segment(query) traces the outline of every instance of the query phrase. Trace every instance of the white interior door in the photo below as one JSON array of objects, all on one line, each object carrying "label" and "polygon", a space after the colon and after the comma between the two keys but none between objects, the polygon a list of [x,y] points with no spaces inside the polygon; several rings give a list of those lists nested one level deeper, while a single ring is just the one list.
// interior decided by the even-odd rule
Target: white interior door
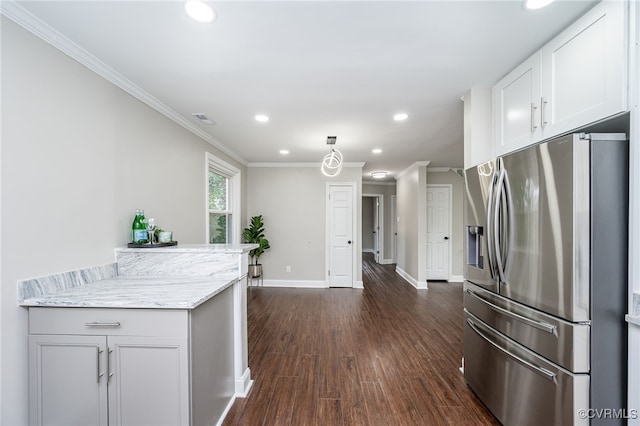
[{"label": "white interior door", "polygon": [[451,209],[450,205],[451,193],[451,188],[448,186],[435,186],[427,185],[427,279],[436,280],[449,280],[450,249],[450,229]]},{"label": "white interior door", "polygon": [[328,236],[329,245],[328,250],[328,282],[330,287],[353,287],[354,272],[353,271],[355,250],[353,217],[354,209],[354,187],[350,185],[330,185],[329,189]]}]

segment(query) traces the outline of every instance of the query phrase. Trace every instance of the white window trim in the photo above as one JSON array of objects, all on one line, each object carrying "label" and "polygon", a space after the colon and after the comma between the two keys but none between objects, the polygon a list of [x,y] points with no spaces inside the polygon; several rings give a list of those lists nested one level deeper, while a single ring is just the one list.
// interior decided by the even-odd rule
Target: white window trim
[{"label": "white window trim", "polygon": [[228,177],[229,181],[228,195],[230,198],[229,207],[232,215],[231,244],[240,244],[241,214],[241,170],[207,152],[205,164],[205,198],[206,202],[205,219],[206,223],[205,230],[205,242],[209,245],[209,171],[213,170]]}]

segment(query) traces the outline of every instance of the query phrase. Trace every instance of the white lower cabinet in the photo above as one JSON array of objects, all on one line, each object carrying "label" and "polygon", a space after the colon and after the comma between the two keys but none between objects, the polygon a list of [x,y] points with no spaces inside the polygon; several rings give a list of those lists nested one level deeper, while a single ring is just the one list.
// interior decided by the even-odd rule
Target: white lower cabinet
[{"label": "white lower cabinet", "polygon": [[188,393],[187,340],[176,338],[101,336],[47,335],[30,335],[31,368],[32,372],[30,387],[32,402],[31,423],[39,425],[141,425],[145,424],[162,425],[188,425]]},{"label": "white lower cabinet", "polygon": [[189,425],[214,424],[219,422],[235,397],[233,288],[230,287],[196,308],[188,310],[29,307],[29,368],[30,424],[78,426]]},{"label": "white lower cabinet", "polygon": [[30,367],[30,423],[36,425],[67,425],[71,426],[100,425],[108,425],[108,417],[106,363],[106,338],[102,336],[33,335],[29,337]]},{"label": "white lower cabinet", "polygon": [[109,425],[189,425],[189,400],[187,340],[178,338],[111,336],[107,338],[110,359],[108,365],[112,369],[108,376]]}]

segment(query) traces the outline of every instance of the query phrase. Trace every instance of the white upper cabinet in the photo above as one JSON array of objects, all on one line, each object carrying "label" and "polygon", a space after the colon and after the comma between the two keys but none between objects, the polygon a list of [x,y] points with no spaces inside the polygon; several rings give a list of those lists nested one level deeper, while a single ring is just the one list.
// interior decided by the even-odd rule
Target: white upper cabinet
[{"label": "white upper cabinet", "polygon": [[501,155],[627,110],[626,90],[627,86],[626,1],[604,1],[597,5],[496,84],[493,89],[494,113],[494,127],[496,154]]},{"label": "white upper cabinet", "polygon": [[541,123],[545,136],[557,135],[617,113],[626,110],[627,77],[625,14],[627,4],[622,1],[610,1],[599,4],[544,47],[542,53],[543,72],[542,77],[544,99],[541,106]]},{"label": "white upper cabinet", "polygon": [[539,104],[541,97],[541,53],[537,52],[496,84],[493,89],[493,113],[495,124],[494,130],[496,145],[496,154],[500,155],[533,143],[541,138],[541,130],[538,125],[539,113]]},{"label": "white upper cabinet", "polygon": [[491,120],[492,110],[492,88],[479,87],[470,89],[463,97],[464,105],[464,169],[486,162],[495,156],[492,138]]}]

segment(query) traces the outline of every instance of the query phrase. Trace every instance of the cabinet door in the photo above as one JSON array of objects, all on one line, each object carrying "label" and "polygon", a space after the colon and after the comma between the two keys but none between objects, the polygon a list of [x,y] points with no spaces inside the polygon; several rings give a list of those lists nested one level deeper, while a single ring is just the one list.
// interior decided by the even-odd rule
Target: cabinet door
[{"label": "cabinet door", "polygon": [[541,131],[538,125],[539,121],[539,106],[541,91],[541,52],[537,52],[496,84],[493,89],[494,121],[494,126],[496,142],[496,154],[501,155],[518,149],[540,140],[541,136]]},{"label": "cabinet door", "polygon": [[626,2],[618,1],[604,1],[596,6],[545,46],[542,50],[543,76],[543,96],[541,104],[541,123],[544,139],[555,136],[626,110],[626,96],[627,78],[625,22]]},{"label": "cabinet door", "polygon": [[176,426],[189,424],[189,376],[187,338],[159,338],[108,336],[109,356],[109,425],[139,425],[143,424],[159,426],[164,425]]},{"label": "cabinet door", "polygon": [[474,87],[469,90],[464,96],[464,168],[467,169],[490,160],[495,157],[495,146],[492,136],[492,88]]},{"label": "cabinet door", "polygon": [[74,425],[83,426],[96,425],[107,426],[107,418],[106,340],[104,336],[34,335],[29,335],[29,359],[30,425]]}]

